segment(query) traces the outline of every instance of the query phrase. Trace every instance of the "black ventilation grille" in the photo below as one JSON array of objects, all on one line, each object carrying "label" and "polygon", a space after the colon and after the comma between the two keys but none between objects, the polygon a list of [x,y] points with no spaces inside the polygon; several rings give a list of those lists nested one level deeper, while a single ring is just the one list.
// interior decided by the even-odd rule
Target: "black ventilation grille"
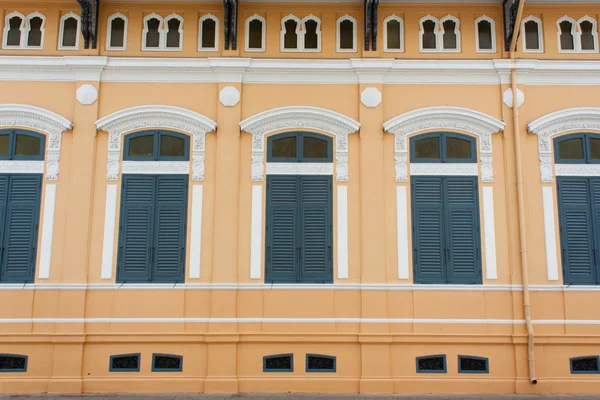
[{"label": "black ventilation grille", "polygon": [[152,370],[156,372],[161,372],[159,371],[168,372],[175,372],[182,371],[182,356],[163,354],[153,354],[153,365]]},{"label": "black ventilation grille", "polygon": [[306,372],[336,372],[336,357],[331,356],[307,354],[306,367]]},{"label": "black ventilation grille", "polygon": [[28,357],[26,356],[20,355],[0,354],[0,372],[26,372],[27,368],[27,363]]},{"label": "black ventilation grille", "polygon": [[570,359],[571,369],[571,373],[576,374],[587,374],[600,373],[599,364],[599,356],[589,356],[587,357],[579,357]]},{"label": "black ventilation grille", "polygon": [[263,372],[293,372],[293,354],[284,354],[280,355],[267,356],[263,357]]},{"label": "black ventilation grille", "polygon": [[418,373],[446,373],[446,359],[445,355],[434,355],[430,356],[418,357],[416,361]]},{"label": "black ventilation grille", "polygon": [[110,361],[110,371],[115,372],[139,372],[140,368],[140,354],[127,354],[125,355],[121,355],[111,356]]},{"label": "black ventilation grille", "polygon": [[478,357],[470,356],[458,356],[459,369],[459,373],[489,373],[489,363],[487,358]]}]

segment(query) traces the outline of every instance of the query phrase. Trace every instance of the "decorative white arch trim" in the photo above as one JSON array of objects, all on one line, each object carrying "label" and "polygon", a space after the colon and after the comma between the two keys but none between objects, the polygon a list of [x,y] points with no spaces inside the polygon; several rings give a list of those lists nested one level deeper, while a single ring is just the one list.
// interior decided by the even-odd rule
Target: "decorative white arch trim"
[{"label": "decorative white arch trim", "polygon": [[[394,14],[392,14],[384,19],[384,33],[383,31],[384,37],[384,52],[404,52],[404,23],[402,18]],[[395,21],[399,23],[399,48],[395,49],[388,48],[388,34],[389,36],[388,27],[388,22]]]},{"label": "decorative white arch trim", "polygon": [[[587,15],[586,15],[577,20],[577,35],[579,46],[579,51],[583,53],[598,53],[598,47],[599,49],[598,42],[597,21],[593,18]],[[583,32],[582,33],[581,24],[583,22],[588,22],[592,24],[592,33],[594,44],[594,49],[590,50],[586,50],[582,49],[581,37]]]},{"label": "decorative white arch trim", "polygon": [[[577,28],[578,24],[576,20],[566,15],[556,20],[557,32],[557,41],[558,49],[559,53],[571,53],[578,52],[579,45],[579,36],[577,33]],[[571,23],[571,31],[567,33],[571,34],[573,42],[573,49],[563,49],[561,42],[562,29],[560,24],[565,21]]]},{"label": "decorative white arch trim", "polygon": [[[436,18],[428,14],[427,16],[423,17],[419,20],[419,25],[420,29],[419,34],[419,44],[420,52],[435,52],[439,51],[440,47],[440,21]],[[435,24],[433,32],[435,36],[435,49],[427,48],[426,50],[423,46],[423,36],[425,32],[423,24],[427,21],[431,21]]]},{"label": "decorative white arch trim", "polygon": [[252,181],[263,181],[265,173],[264,165],[265,157],[265,135],[275,132],[288,129],[310,129],[319,130],[336,136],[336,146],[335,153],[337,181],[348,181],[348,135],[358,131],[360,127],[360,123],[342,114],[322,108],[302,106],[291,106],[272,109],[259,113],[240,122],[241,130],[252,134]]},{"label": "decorative white arch trim", "polygon": [[[281,19],[280,44],[280,52],[302,52],[304,47],[304,34],[301,32],[303,24],[301,19],[292,14],[289,14]],[[285,23],[290,20],[296,22],[296,28],[294,33],[296,36],[296,48],[285,48],[285,36],[287,32]]]},{"label": "decorative white arch trim", "polygon": [[[45,31],[46,17],[41,12],[35,11],[27,16],[26,21],[26,31],[24,35],[24,39],[22,43],[22,47],[28,49],[34,49],[43,50],[44,46],[45,36]],[[29,46],[28,43],[29,37],[31,30],[31,20],[36,17],[41,19],[42,22],[40,26],[40,46]]]},{"label": "decorative white arch trim", "polygon": [[[142,50],[154,51],[161,50],[162,46],[165,28],[164,27],[164,21],[162,17],[155,13],[146,16],[143,21],[142,42]],[[157,47],[147,47],[147,33],[149,32],[148,23],[151,19],[155,19],[159,21],[158,31],[159,37],[159,42]]]},{"label": "decorative white arch trim", "polygon": [[[81,22],[80,16],[72,12],[70,12],[62,16],[60,20],[60,28],[59,37],[58,50],[77,50],[79,49]],[[76,37],[75,42],[75,46],[63,46],[64,38],[64,27],[66,20],[72,18],[76,20],[77,24],[75,33]]]},{"label": "decorative white arch trim", "polygon": [[192,151],[193,157],[192,162],[193,180],[204,180],[205,134],[216,130],[217,126],[216,122],[196,112],[177,107],[160,105],[150,105],[130,108],[118,111],[100,119],[95,124],[97,129],[109,132],[107,174],[107,180],[115,180],[119,179],[121,155],[121,137],[126,134],[138,130],[155,128],[174,129],[191,135],[193,139]]},{"label": "decorative white arch trim", "polygon": [[[109,17],[107,27],[107,35],[106,50],[115,51],[125,51],[127,48],[128,24],[128,17],[118,12]],[[111,40],[113,31],[112,26],[114,19],[121,19],[124,21],[123,44],[123,46],[119,47],[111,47]]]},{"label": "decorative white arch trim", "polygon": [[[524,53],[544,53],[544,42],[543,37],[542,20],[532,15],[530,15],[522,20],[521,25],[521,32],[522,48]],[[532,21],[537,24],[537,28],[539,47],[538,49],[528,49],[526,45],[526,36],[525,23]]]},{"label": "decorative white arch trim", "polygon": [[[258,14],[254,14],[246,19],[245,24],[245,52],[266,52],[266,19]],[[261,48],[250,48],[250,23],[255,20],[261,21]]]},{"label": "decorative white arch trim", "polygon": [[[476,49],[476,53],[496,53],[497,50],[496,45],[496,40],[495,23],[494,19],[484,14],[475,20],[475,27]],[[479,23],[484,21],[490,23],[491,31],[491,49],[481,49],[480,46]]]},{"label": "decorative white arch trim", "polygon": [[600,108],[584,107],[578,108],[571,108],[558,111],[547,114],[535,120],[528,125],[528,131],[538,135],[538,147],[540,162],[541,182],[553,182],[554,174],[552,137],[571,131],[589,131],[600,132]]},{"label": "decorative white arch trim", "polygon": [[[72,129],[72,123],[67,119],[58,114],[48,110],[34,106],[18,104],[0,104],[0,128],[12,128],[21,127],[36,130],[47,134],[46,157],[46,180],[54,180],[58,179],[60,153],[61,145],[61,134],[65,131]],[[15,161],[7,161],[0,164],[0,172],[5,168],[11,168],[9,164]]]},{"label": "decorative white arch trim", "polygon": [[[201,52],[218,51],[219,45],[219,19],[212,14],[209,13],[204,15],[199,19],[198,42],[198,51]],[[213,47],[202,47],[203,33],[203,25],[206,20],[211,20],[215,22],[214,45]]]},{"label": "decorative white arch trim", "polygon": [[[337,19],[336,24],[336,52],[357,52],[357,20],[351,16],[347,14]],[[348,21],[352,22],[352,29],[353,45],[352,49],[341,49],[341,23],[344,21]]]},{"label": "decorative white arch trim", "polygon": [[[302,19],[302,32],[301,34],[303,42],[303,52],[321,52],[321,20],[317,17],[311,14]],[[317,39],[317,49],[306,49],[306,42],[305,38],[307,33],[306,23],[311,20],[317,23],[316,31]]]},{"label": "decorative white arch trim", "polygon": [[[438,37],[439,42],[439,47],[441,51],[448,52],[460,52],[461,46],[460,21],[458,18],[449,14],[440,20],[439,28],[440,26],[441,33]],[[444,23],[447,21],[451,21],[455,23],[454,31],[456,38],[456,48],[445,48],[443,39],[445,32]]]},{"label": "decorative white arch trim", "polygon": [[406,182],[408,177],[408,170],[407,165],[408,155],[407,136],[435,129],[448,129],[467,132],[478,137],[481,175],[482,182],[493,182],[492,155],[492,148],[491,135],[504,129],[505,125],[502,121],[480,112],[460,107],[441,106],[418,109],[400,115],[384,123],[383,127],[384,131],[395,134],[395,165],[397,182]]},{"label": "decorative white arch trim", "polygon": [[[163,27],[163,31],[161,36],[162,46],[162,50],[167,51],[179,51],[183,50],[183,32],[184,18],[176,13],[173,13],[164,18]],[[170,31],[168,24],[170,20],[179,20],[179,26],[177,30],[179,34],[179,42],[177,47],[167,47],[168,39],[168,35]]]},{"label": "decorative white arch trim", "polygon": [[[3,35],[3,49],[16,49],[24,47],[26,42],[26,17],[22,14],[17,11],[13,11],[12,13],[6,15],[5,20]],[[20,38],[19,45],[8,45],[8,33],[10,29],[10,20],[15,17],[21,18],[21,23],[19,28],[20,34]]]}]

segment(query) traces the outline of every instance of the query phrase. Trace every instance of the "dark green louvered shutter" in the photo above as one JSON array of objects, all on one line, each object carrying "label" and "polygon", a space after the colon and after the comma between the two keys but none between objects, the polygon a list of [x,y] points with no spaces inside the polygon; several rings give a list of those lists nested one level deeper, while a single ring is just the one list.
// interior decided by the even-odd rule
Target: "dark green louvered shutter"
[{"label": "dark green louvered shutter", "polygon": [[299,176],[267,176],[267,211],[266,270],[266,282],[296,282],[297,278],[296,273],[298,266],[298,227]]},{"label": "dark green louvered shutter", "polygon": [[560,222],[561,240],[564,280],[566,284],[595,284],[597,280],[597,274],[594,256],[594,242],[592,210],[590,202],[590,182],[589,178],[563,177],[558,177],[558,192],[560,212]]},{"label": "dark green louvered shutter", "polygon": [[300,178],[301,203],[300,208],[300,259],[299,282],[332,282],[332,263],[331,244],[332,240],[331,223],[332,206],[331,201],[331,176],[305,176]]},{"label": "dark green louvered shutter", "polygon": [[39,212],[41,184],[42,175],[14,175],[2,180],[8,186],[8,192],[5,196],[6,201],[4,217],[2,255],[0,278],[2,282],[33,282],[36,258],[38,235]]},{"label": "dark green louvered shutter", "polygon": [[154,261],[153,282],[184,282],[186,247],[186,224],[188,189],[188,176],[178,176],[157,176],[156,181],[156,203],[155,222]]},{"label": "dark green louvered shutter", "polygon": [[472,284],[481,283],[480,241],[479,222],[478,190],[477,177],[444,177],[445,194],[444,198],[446,227],[446,249],[447,278],[449,283],[464,284]]},{"label": "dark green louvered shutter", "polygon": [[[0,175],[0,270],[2,265],[4,265],[3,260],[4,248],[3,250],[4,242],[4,238],[6,234],[5,221],[6,208],[8,200],[9,179],[9,175]],[[2,277],[0,273],[0,280]]]},{"label": "dark green louvered shutter", "polygon": [[443,198],[444,192],[443,177],[412,177],[412,186],[413,247],[414,281],[418,283],[446,283],[444,251],[444,209]]},{"label": "dark green louvered shutter", "polygon": [[136,175],[124,175],[121,196],[122,200],[121,204],[119,246],[118,280],[122,282],[147,282],[151,280],[152,247],[153,247],[152,239],[154,212],[154,205],[156,178],[152,176]]}]

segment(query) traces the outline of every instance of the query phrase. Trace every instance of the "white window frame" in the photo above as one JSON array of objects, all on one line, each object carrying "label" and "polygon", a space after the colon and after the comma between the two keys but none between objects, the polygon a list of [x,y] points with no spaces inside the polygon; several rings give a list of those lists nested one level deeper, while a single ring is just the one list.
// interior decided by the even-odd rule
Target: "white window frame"
[{"label": "white window frame", "polygon": [[[495,23],[494,19],[484,14],[475,20],[475,27],[476,49],[476,53],[497,53],[496,40]],[[479,38],[479,23],[483,21],[490,22],[491,32],[491,49],[480,49]]]},{"label": "white window frame", "polygon": [[[44,46],[45,36],[45,28],[46,20],[46,16],[37,11],[36,11],[26,16],[26,23],[25,27],[26,27],[22,43],[23,49],[32,49],[43,50]],[[31,18],[32,19],[36,17],[39,17],[42,21],[40,28],[41,35],[40,42],[40,46],[28,46],[27,43],[29,35],[31,29],[30,22]]]},{"label": "white window frame", "polygon": [[[598,41],[597,22],[595,19],[587,15],[586,15],[577,20],[576,25],[577,29],[577,41],[579,45],[579,52],[584,53],[598,53],[599,51]],[[581,40],[582,32],[580,24],[587,21],[591,23],[593,27],[592,30],[592,34],[594,42],[594,50],[583,50],[581,47]]]},{"label": "white window frame", "polygon": [[[16,11],[6,15],[5,20],[5,24],[3,34],[3,40],[2,49],[22,49],[26,44],[27,35],[26,22],[26,17],[22,14]],[[8,32],[10,29],[10,20],[15,17],[20,17],[22,22],[19,29],[20,31],[20,41],[18,46],[12,45],[8,45]]]},{"label": "white window frame", "polygon": [[[58,50],[71,51],[75,51],[79,49],[80,36],[81,22],[80,16],[72,12],[69,12],[61,17],[60,21]],[[73,18],[77,21],[76,32],[76,39],[75,46],[63,46],[64,25],[67,19]]]},{"label": "white window frame", "polygon": [[[161,47],[163,42],[164,20],[161,16],[155,13],[152,13],[144,17],[143,24],[144,25],[142,33],[142,51],[162,51]],[[148,22],[152,19],[157,19],[159,22],[158,32],[159,34],[159,43],[158,47],[147,47],[147,34],[149,31],[148,26]]]},{"label": "white window frame", "polygon": [[[579,52],[580,45],[579,41],[579,37],[577,34],[577,30],[578,24],[576,20],[566,15],[556,20],[557,30],[557,44],[559,53],[575,53]],[[565,21],[570,23],[572,28],[570,33],[571,33],[573,40],[573,49],[571,50],[566,49],[562,49],[561,44],[561,36],[562,32],[560,24]]]},{"label": "white window frame", "polygon": [[[214,15],[210,13],[204,15],[199,19],[198,28],[198,52],[213,52],[218,51],[219,45],[219,19]],[[212,19],[215,23],[215,47],[202,47],[202,26],[204,21]]]},{"label": "white window frame", "polygon": [[[460,23],[460,19],[449,14],[439,20],[439,25],[440,33],[437,38],[439,42],[439,48],[441,52],[448,52],[457,53],[461,52],[461,42]],[[447,21],[453,21],[455,24],[454,32],[456,36],[456,41],[457,47],[452,49],[448,49],[444,48],[443,39],[445,31],[443,23]]]},{"label": "white window frame", "polygon": [[[302,30],[301,35],[303,48],[303,52],[308,52],[321,53],[321,19],[311,14],[302,19],[301,30]],[[314,20],[317,24],[316,30],[317,40],[317,49],[309,49],[305,48],[305,36],[307,31],[306,28],[306,22],[310,20]]]},{"label": "white window frame", "polygon": [[[383,23],[384,29],[383,35],[384,47],[384,52],[396,53],[400,53],[404,52],[404,24],[402,18],[394,14],[392,14],[384,19],[384,25]],[[390,49],[386,46],[388,46],[388,23],[391,21],[398,21],[400,28],[399,32],[400,34],[400,49]]]},{"label": "white window frame", "polygon": [[[521,35],[522,49],[523,53],[544,53],[544,43],[542,22],[540,18],[530,15],[522,20],[521,25]],[[526,37],[525,24],[530,21],[536,22],[538,27],[538,40],[540,44],[539,49],[528,49],[526,46]]]},{"label": "white window frame", "polygon": [[[427,16],[423,17],[419,20],[419,25],[420,29],[419,34],[419,46],[420,52],[424,53],[439,52],[440,46],[440,20],[428,14]],[[425,32],[423,25],[427,21],[433,21],[435,24],[434,30],[435,40],[435,49],[424,49],[423,44],[423,36]]]},{"label": "white window frame", "polygon": [[[292,14],[289,14],[281,19],[280,44],[280,52],[303,52],[304,36],[302,33],[302,23],[301,19]],[[287,33],[285,23],[290,20],[296,21],[296,29],[295,33],[297,38],[297,48],[285,48],[285,34]]]},{"label": "white window frame", "polygon": [[[161,51],[183,51],[183,46],[184,34],[183,32],[184,18],[176,13],[173,13],[164,18],[162,26],[163,26],[163,30],[161,33]],[[179,34],[179,43],[178,47],[167,47],[167,39],[169,30],[168,26],[168,22],[175,19],[180,22],[178,30]]]},{"label": "white window frame", "polygon": [[[266,52],[266,19],[258,14],[254,14],[246,19],[245,24],[245,52]],[[249,45],[250,38],[249,35],[249,26],[250,22],[258,19],[261,23],[261,48],[250,48]]]},{"label": "white window frame", "polygon": [[[344,15],[336,20],[336,51],[340,53],[353,53],[357,52],[357,20],[353,17],[348,14]],[[352,49],[341,49],[341,32],[340,28],[341,22],[345,21],[347,20],[353,23],[353,45]]]},{"label": "white window frame", "polygon": [[[106,50],[115,51],[126,51],[127,47],[128,25],[128,18],[124,15],[118,12],[109,17],[107,25],[107,35]],[[115,19],[120,19],[124,20],[123,47],[112,47],[110,46],[112,35],[112,24]]]}]

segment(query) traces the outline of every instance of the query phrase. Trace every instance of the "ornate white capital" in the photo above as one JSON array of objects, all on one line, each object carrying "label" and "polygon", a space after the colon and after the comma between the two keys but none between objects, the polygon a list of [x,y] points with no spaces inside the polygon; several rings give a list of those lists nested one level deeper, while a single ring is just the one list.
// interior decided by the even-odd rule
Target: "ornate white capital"
[{"label": "ornate white capital", "polygon": [[54,180],[58,179],[60,153],[61,145],[61,136],[63,132],[72,129],[72,123],[65,118],[51,111],[41,108],[27,105],[17,104],[0,104],[0,128],[4,128],[8,127],[12,128],[21,127],[39,131],[47,135],[46,166],[46,180]]},{"label": "ornate white capital", "polygon": [[240,124],[241,130],[252,134],[252,181],[264,181],[265,135],[275,132],[292,129],[311,130],[319,130],[336,136],[335,158],[336,162],[336,175],[338,181],[348,181],[348,135],[359,130],[361,124],[342,114],[322,108],[298,106],[291,106],[273,109],[255,115],[244,120]]},{"label": "ornate white capital", "polygon": [[421,133],[435,129],[443,129],[455,131],[461,131],[472,134],[478,137],[481,175],[482,182],[493,182],[492,155],[492,146],[491,135],[504,129],[505,123],[480,112],[464,108],[443,106],[441,107],[432,107],[415,110],[402,114],[384,123],[384,131],[395,134],[395,166],[397,182],[406,182],[408,178],[408,168],[407,163],[408,157],[407,136],[414,134]]},{"label": "ornate white capital", "polygon": [[109,133],[107,169],[107,180],[118,180],[121,158],[121,138],[124,134],[143,129],[172,129],[192,135],[192,180],[204,180],[205,134],[216,130],[217,124],[208,118],[198,113],[178,107],[166,106],[138,106],[116,112],[97,121],[96,127]]}]

